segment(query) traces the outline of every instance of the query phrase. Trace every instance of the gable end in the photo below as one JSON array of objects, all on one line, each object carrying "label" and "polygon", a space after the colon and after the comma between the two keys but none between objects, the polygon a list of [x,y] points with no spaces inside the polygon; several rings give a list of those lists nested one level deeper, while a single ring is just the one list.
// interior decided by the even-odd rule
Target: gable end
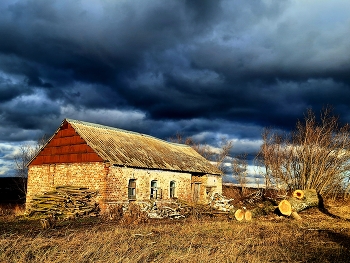
[{"label": "gable end", "polygon": [[69,163],[92,162],[103,162],[103,160],[79,135],[74,129],[68,122],[64,122],[59,129],[46,145],[32,161],[29,165],[53,164],[56,163]]}]

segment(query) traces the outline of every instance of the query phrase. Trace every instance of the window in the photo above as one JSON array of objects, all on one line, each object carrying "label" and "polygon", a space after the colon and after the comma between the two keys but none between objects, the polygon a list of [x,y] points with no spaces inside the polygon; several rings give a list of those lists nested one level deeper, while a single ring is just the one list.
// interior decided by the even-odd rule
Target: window
[{"label": "window", "polygon": [[157,182],[156,180],[152,180],[151,182],[150,197],[152,199],[157,199],[158,195],[158,191]]},{"label": "window", "polygon": [[131,179],[129,180],[128,189],[128,199],[135,200],[136,198],[136,179]]},{"label": "window", "polygon": [[171,181],[170,184],[170,198],[174,198],[175,196],[175,181]]}]

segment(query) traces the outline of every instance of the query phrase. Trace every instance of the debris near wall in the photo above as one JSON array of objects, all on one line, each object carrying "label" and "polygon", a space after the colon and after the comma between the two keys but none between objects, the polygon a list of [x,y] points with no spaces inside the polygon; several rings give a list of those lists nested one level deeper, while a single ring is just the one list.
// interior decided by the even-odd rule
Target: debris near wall
[{"label": "debris near wall", "polygon": [[130,202],[122,202],[114,204],[109,204],[105,214],[103,215],[110,220],[118,221],[125,224],[136,224],[146,222],[150,219],[163,219],[167,218],[172,219],[180,219],[185,218],[187,213],[185,211],[186,206],[181,205],[180,201],[143,201],[128,203]]},{"label": "debris near wall", "polygon": [[44,194],[40,195],[34,197],[27,212],[28,216],[38,215],[46,217],[52,217],[62,219],[73,219],[77,217],[88,216],[97,216],[99,213],[99,209],[98,205],[93,198],[97,196],[97,192],[92,191],[85,187],[65,186],[56,186],[53,191],[45,192]]},{"label": "debris near wall", "polygon": [[144,211],[147,213],[149,218],[156,219],[162,219],[166,218],[173,219],[182,219],[189,216],[188,215],[192,212],[192,207],[187,203],[180,200],[174,199],[175,200],[159,201],[153,201],[141,203],[142,209]]},{"label": "debris near wall", "polygon": [[[273,215],[277,217],[283,215],[291,216],[296,219],[301,219],[297,212],[309,207],[318,206],[318,199],[316,191],[312,190],[298,190],[299,192],[293,194],[293,198],[278,194],[265,196],[263,191],[259,190],[245,197],[245,198],[233,204],[234,199],[230,199],[219,193],[213,193],[208,199],[208,204],[197,204],[185,202],[181,200],[155,200],[135,202],[130,203],[126,202],[109,206],[108,213],[109,219],[118,221],[127,224],[136,224],[148,221],[146,219],[172,219],[177,220],[191,217],[198,218],[205,216],[216,217],[225,217],[239,221],[251,221],[259,217]],[[283,210],[288,210],[288,212],[282,212]]]},{"label": "debris near wall", "polygon": [[162,201],[145,202],[138,204],[141,206],[141,210],[146,212],[149,218],[156,219],[163,219],[167,218],[176,220],[191,217],[193,216],[198,218],[204,215],[209,216],[214,216],[220,214],[227,215],[231,212],[237,211],[236,209],[231,203],[232,199],[228,199],[222,195],[218,193],[213,193],[209,198],[209,203],[205,204],[197,204],[191,203],[176,199],[172,200]]},{"label": "debris near wall", "polygon": [[260,189],[247,195],[241,200],[244,204],[248,205],[252,205],[253,206],[262,202],[264,193],[262,189]]},{"label": "debris near wall", "polygon": [[234,199],[229,199],[218,193],[214,193],[208,198],[209,202],[206,204],[198,204],[190,203],[179,200],[175,200],[164,202],[150,202],[146,204],[143,204],[143,211],[146,211],[149,217],[150,218],[161,219],[165,218],[176,219],[181,219],[193,216],[198,218],[204,215],[209,216],[213,216],[221,214],[228,215],[231,211],[231,213],[236,211],[236,208],[230,203]]},{"label": "debris near wall", "polygon": [[144,207],[144,211],[146,211],[148,215],[149,218],[160,219],[166,218],[175,219],[180,219],[185,218],[188,214],[189,210],[190,212],[189,206],[184,203],[181,203],[177,201],[171,201],[173,202],[162,203],[158,203],[154,202],[148,206]]},{"label": "debris near wall", "polygon": [[[228,214],[228,211],[224,211],[213,208],[210,204],[195,204],[176,199],[172,200],[159,200],[141,201],[133,203],[123,202],[116,204],[110,204],[108,207],[106,217],[112,220],[123,222],[139,221],[135,216],[130,220],[130,214],[138,215],[143,218],[145,214],[150,219],[166,219],[177,220],[192,217],[200,217],[203,215]],[[139,212],[131,213],[132,210],[136,211],[135,205],[139,207]],[[124,219],[125,216],[129,219]]]},{"label": "debris near wall", "polygon": [[218,193],[215,193],[210,196],[210,200],[209,204],[212,208],[217,210],[220,211],[229,212],[235,209],[235,207],[230,203],[235,199],[229,199],[222,195]]}]

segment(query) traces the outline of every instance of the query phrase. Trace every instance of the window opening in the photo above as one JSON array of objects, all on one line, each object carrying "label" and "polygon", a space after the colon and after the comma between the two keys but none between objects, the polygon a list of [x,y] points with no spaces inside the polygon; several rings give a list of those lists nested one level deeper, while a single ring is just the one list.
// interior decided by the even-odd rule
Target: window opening
[{"label": "window opening", "polygon": [[160,188],[158,188],[156,179],[151,181],[150,198],[153,199],[161,199],[162,197],[161,198],[161,193],[162,193]]},{"label": "window opening", "polygon": [[135,198],[136,200],[136,179],[131,179],[129,180],[128,189],[128,199],[134,200]]},{"label": "window opening", "polygon": [[154,180],[152,181],[151,182],[151,187],[150,198],[152,199],[156,199],[157,195],[157,182],[158,181]]},{"label": "window opening", "polygon": [[171,181],[170,184],[170,198],[174,198],[175,196],[175,181]]}]

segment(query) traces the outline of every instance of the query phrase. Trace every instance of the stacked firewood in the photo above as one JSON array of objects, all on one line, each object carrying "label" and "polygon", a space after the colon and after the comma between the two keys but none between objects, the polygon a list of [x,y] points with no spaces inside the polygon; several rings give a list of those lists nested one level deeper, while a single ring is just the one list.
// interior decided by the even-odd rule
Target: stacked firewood
[{"label": "stacked firewood", "polygon": [[28,211],[28,215],[31,216],[37,214],[45,216],[51,216],[60,218],[65,219],[71,219],[76,217],[85,216],[97,216],[99,212],[98,204],[94,200],[94,198],[97,194],[97,192],[92,191],[85,187],[63,186],[56,186],[53,191],[43,193],[43,195],[35,196],[31,202]]}]

